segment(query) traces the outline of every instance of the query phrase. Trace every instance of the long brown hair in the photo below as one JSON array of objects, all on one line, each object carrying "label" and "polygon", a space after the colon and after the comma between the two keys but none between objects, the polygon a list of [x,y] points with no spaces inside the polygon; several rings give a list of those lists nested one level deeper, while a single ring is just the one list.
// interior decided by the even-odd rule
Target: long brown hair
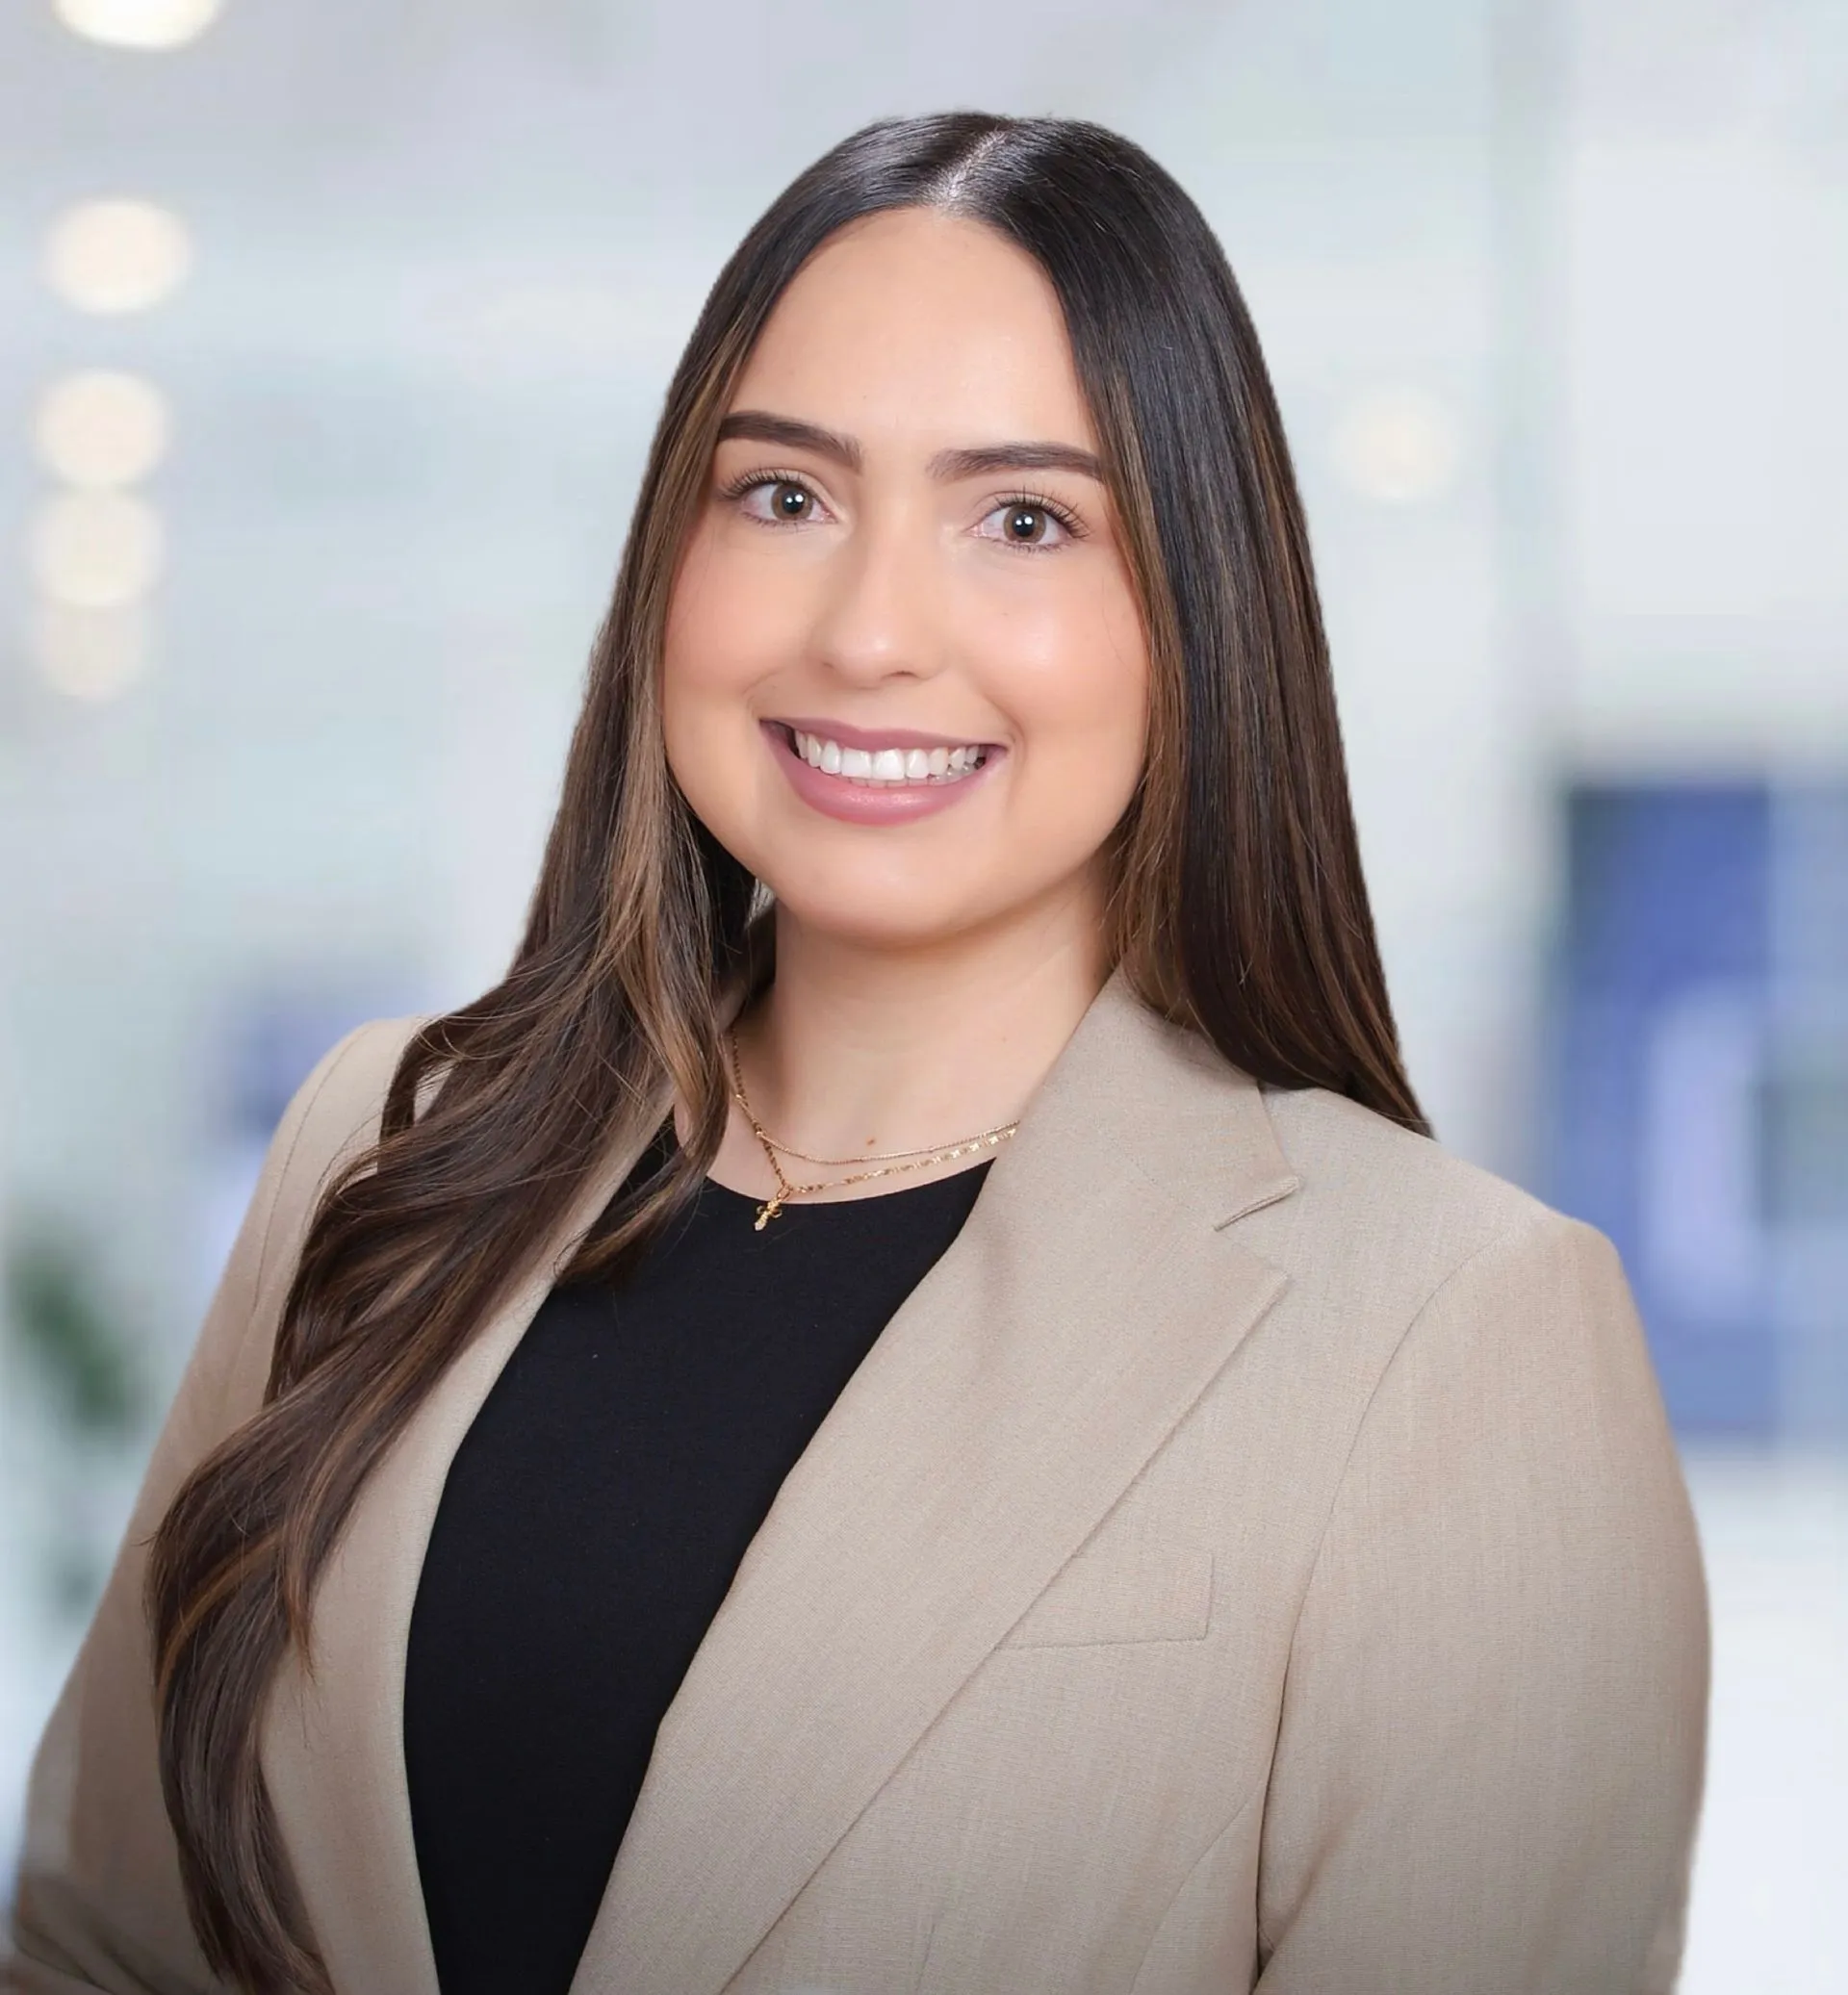
[{"label": "long brown hair", "polygon": [[376,1143],[339,1176],[317,1209],[283,1307],[264,1407],[193,1471],[162,1522],[148,1573],[163,1778],[192,1920],[213,1969],[257,1993],[330,1985],[295,1894],[257,1754],[264,1693],[291,1647],[306,1655],[316,1580],[366,1477],[583,1188],[611,1135],[678,1092],[691,1113],[690,1139],[591,1226],[568,1273],[618,1272],[695,1193],[725,1129],[721,1007],[769,973],[756,882],[694,817],[668,772],[657,711],[662,633],[680,550],[707,487],[717,426],[765,318],[808,256],[843,224],[883,210],[925,204],[990,225],[1038,261],[1056,290],[1100,440],[1150,641],[1153,694],[1147,771],[1115,841],[1114,950],[1139,994],[1265,1084],[1332,1088],[1414,1130],[1424,1126],[1400,1064],[1355,840],[1307,535],[1277,409],[1251,322],[1220,248],[1195,206],[1146,153],[1093,124],[959,114],[873,124],[832,150],[773,203],[719,275],[674,375],[645,471],[612,602],[597,637],[558,807],[522,940],[504,980],[479,999],[420,1028],[396,1069]]}]

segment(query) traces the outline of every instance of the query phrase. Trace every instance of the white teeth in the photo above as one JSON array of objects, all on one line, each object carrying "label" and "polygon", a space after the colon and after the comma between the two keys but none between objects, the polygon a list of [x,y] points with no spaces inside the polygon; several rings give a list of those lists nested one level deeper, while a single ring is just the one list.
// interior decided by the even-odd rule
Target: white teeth
[{"label": "white teeth", "polygon": [[805,761],[821,772],[866,783],[898,784],[954,780],[982,767],[986,755],[980,746],[868,750],[846,747],[826,737],[791,729],[790,738],[795,751]]}]

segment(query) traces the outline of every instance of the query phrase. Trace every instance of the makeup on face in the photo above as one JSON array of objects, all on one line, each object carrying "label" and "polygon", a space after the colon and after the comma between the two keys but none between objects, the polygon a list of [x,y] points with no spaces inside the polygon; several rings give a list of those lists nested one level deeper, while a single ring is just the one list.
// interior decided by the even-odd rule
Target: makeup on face
[{"label": "makeup on face", "polygon": [[1093,922],[1109,870],[1101,856],[1135,791],[1143,759],[1148,674],[1140,605],[1116,535],[1092,422],[1051,283],[1022,251],[979,225],[919,210],[877,217],[823,247],[780,299],[733,390],[669,611],[662,656],[662,725],[672,774],[700,822],[776,896],[779,921],[862,942],[915,944],[1011,917],[1039,923],[1053,901]]}]

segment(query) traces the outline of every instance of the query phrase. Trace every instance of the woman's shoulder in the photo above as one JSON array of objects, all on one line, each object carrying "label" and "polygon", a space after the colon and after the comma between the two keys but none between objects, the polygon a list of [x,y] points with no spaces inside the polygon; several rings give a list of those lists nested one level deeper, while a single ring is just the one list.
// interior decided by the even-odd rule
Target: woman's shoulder
[{"label": "woman's shoulder", "polygon": [[414,1034],[427,1021],[423,1014],[370,1020],[354,1027],[323,1054],[296,1090],[278,1127],[277,1139],[289,1140],[288,1169],[293,1171],[317,1159],[324,1165],[338,1154],[372,1140],[376,1132],[389,1084]]},{"label": "woman's shoulder", "polygon": [[422,1014],[367,1021],[355,1027],[324,1053],[292,1097],[272,1138],[257,1197],[264,1238],[260,1286],[265,1272],[291,1262],[321,1192],[333,1174],[375,1139],[387,1091],[409,1039],[426,1020]]},{"label": "woman's shoulder", "polygon": [[385,1096],[399,1059],[422,1017],[371,1020],[353,1029],[327,1051],[297,1087],[280,1118],[156,1450],[190,1466],[263,1402],[276,1328],[321,1193],[340,1169],[375,1140]]},{"label": "woman's shoulder", "polygon": [[1526,1189],[1355,1102],[1322,1088],[1265,1088],[1264,1101],[1278,1141],[1297,1181],[1296,1192],[1271,1215],[1267,1248],[1303,1272],[1309,1264],[1349,1264],[1374,1295],[1412,1310],[1469,1264],[1554,1260],[1614,1264],[1615,1250],[1598,1230],[1559,1212]]}]

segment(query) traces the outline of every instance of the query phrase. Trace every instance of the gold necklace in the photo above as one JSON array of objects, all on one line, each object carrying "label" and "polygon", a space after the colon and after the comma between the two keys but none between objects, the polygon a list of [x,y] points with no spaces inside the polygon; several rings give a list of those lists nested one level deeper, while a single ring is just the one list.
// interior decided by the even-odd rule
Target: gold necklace
[{"label": "gold necklace", "polygon": [[[727,1034],[733,1084],[733,1096],[764,1153],[777,1183],[777,1192],[757,1208],[754,1230],[762,1231],[792,1198],[915,1170],[998,1145],[1012,1137],[1018,1127],[1017,1119],[930,1152],[908,1150],[859,1159],[830,1160],[811,1157],[773,1138],[756,1117],[745,1092],[735,1031]],[[872,1163],[881,1166],[841,1179],[802,1185],[792,1184],[779,1163],[779,1152],[816,1164],[843,1168],[853,1163]]]}]

